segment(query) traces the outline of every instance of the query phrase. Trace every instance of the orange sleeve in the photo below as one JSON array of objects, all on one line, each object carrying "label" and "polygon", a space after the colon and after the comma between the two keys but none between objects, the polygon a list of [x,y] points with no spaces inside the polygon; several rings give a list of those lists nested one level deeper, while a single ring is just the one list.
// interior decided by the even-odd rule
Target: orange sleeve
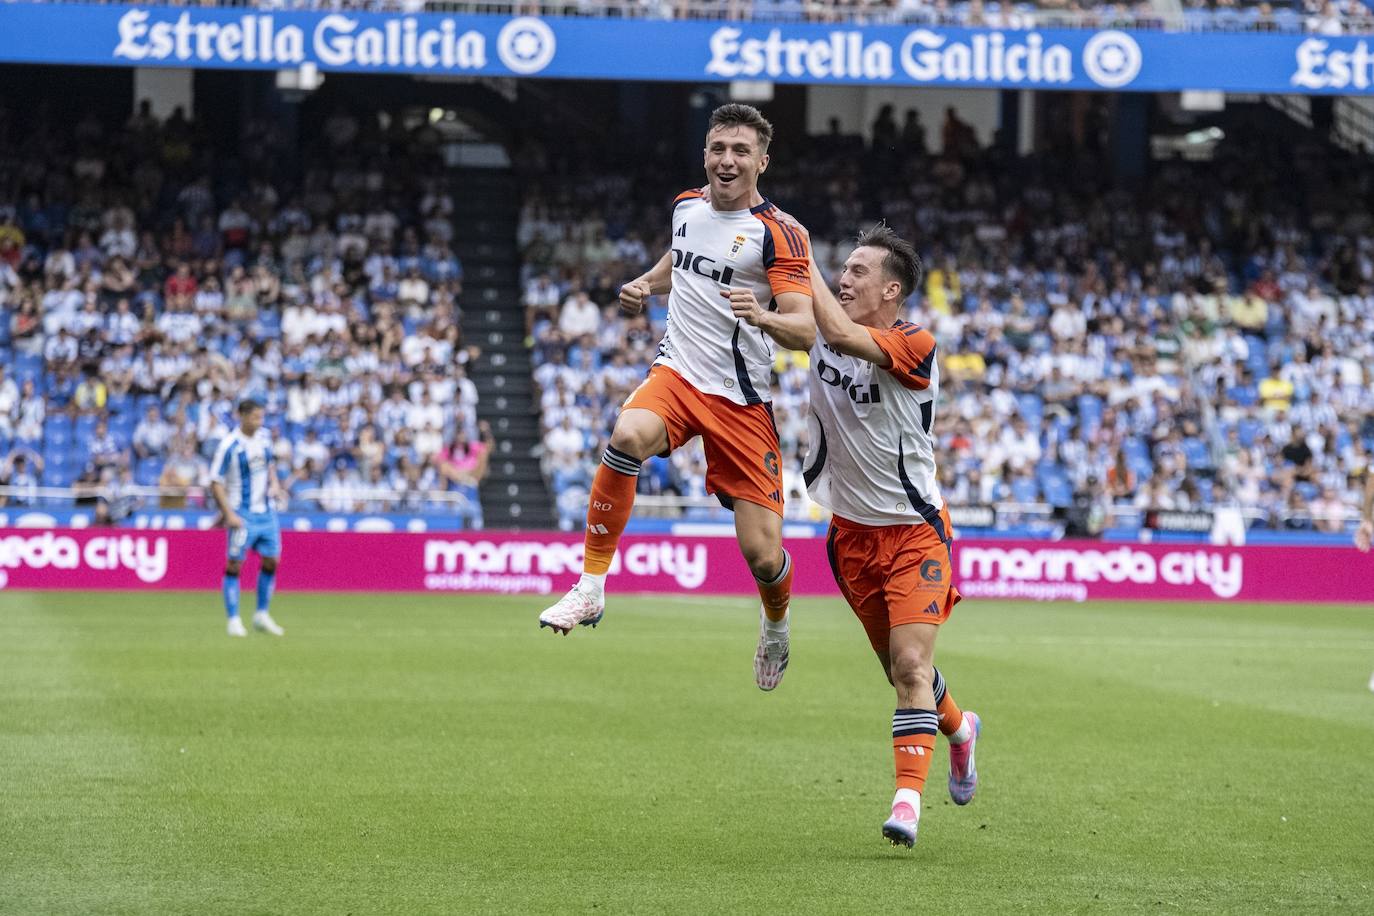
[{"label": "orange sleeve", "polygon": [[[771,217],[759,216],[765,226],[765,269],[774,296],[788,292],[795,292],[810,297],[812,293],[810,278],[810,255],[807,241],[803,234]],[[771,248],[771,260],[769,260],[769,248]]]},{"label": "orange sleeve", "polygon": [[700,188],[694,188],[682,192],[677,195],[673,202],[673,209],[686,200],[701,199],[701,192]]},{"label": "orange sleeve", "polygon": [[900,321],[890,329],[867,328],[875,342],[892,361],[892,366],[887,369],[906,388],[916,390],[928,389],[936,356],[936,343],[934,337],[926,330],[909,322]]}]

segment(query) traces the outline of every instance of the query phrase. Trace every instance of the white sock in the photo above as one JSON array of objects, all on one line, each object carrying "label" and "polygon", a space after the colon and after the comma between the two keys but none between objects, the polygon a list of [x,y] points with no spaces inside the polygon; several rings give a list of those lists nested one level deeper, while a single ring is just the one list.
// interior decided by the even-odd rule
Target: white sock
[{"label": "white sock", "polygon": [[790,607],[788,612],[784,614],[782,620],[775,621],[768,617],[766,613],[763,614],[764,626],[767,631],[774,633],[778,633],[787,632],[789,628],[790,616]]},{"label": "white sock", "polygon": [[955,732],[946,737],[951,745],[960,745],[967,742],[971,738],[973,733],[971,724],[968,716],[965,712],[962,717],[961,724]]},{"label": "white sock", "polygon": [[577,587],[586,590],[592,590],[596,592],[600,592],[604,591],[605,583],[607,577],[607,573],[597,574],[593,574],[584,572],[579,581]]},{"label": "white sock", "polygon": [[918,791],[908,788],[898,788],[895,793],[892,804],[893,807],[900,803],[905,802],[911,806],[917,817],[919,819],[921,808],[921,795]]}]

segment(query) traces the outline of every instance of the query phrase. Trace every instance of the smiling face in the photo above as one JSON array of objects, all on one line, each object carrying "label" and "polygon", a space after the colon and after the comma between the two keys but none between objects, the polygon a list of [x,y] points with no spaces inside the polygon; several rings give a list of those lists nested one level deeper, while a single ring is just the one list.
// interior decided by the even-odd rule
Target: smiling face
[{"label": "smiling face", "polygon": [[713,128],[707,135],[704,153],[704,164],[713,204],[718,210],[739,210],[754,206],[763,201],[757,190],[758,179],[768,166],[769,158],[755,128],[737,124],[728,124]]},{"label": "smiling face", "polygon": [[888,327],[895,321],[898,308],[903,300],[901,282],[884,270],[883,264],[888,252],[884,249],[872,246],[860,246],[855,249],[846,261],[840,276],[837,299],[848,316],[857,323],[872,327]]}]

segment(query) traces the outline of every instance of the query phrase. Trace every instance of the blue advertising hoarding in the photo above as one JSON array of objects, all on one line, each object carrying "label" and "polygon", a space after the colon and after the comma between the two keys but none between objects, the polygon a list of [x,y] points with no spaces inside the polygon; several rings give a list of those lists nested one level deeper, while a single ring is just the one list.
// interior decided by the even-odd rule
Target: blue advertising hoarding
[{"label": "blue advertising hoarding", "polygon": [[1199,89],[1271,93],[1370,94],[1374,89],[1373,36],[1328,36],[1249,33],[1179,33],[1107,30],[1002,30],[897,26],[648,21],[421,14],[413,15],[202,8],[13,3],[0,5],[0,61],[26,63],[278,70],[312,65],[325,72],[392,73],[711,82],[741,79],[789,83],[1140,91]]}]

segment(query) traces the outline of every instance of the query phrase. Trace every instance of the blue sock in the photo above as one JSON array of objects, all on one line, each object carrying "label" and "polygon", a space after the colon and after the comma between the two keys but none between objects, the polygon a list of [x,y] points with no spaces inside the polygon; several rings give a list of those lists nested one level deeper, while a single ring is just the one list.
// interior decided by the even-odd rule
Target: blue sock
[{"label": "blue sock", "polygon": [[257,612],[264,613],[268,611],[273,588],[275,583],[275,571],[270,573],[259,570],[256,587],[257,591]]},{"label": "blue sock", "polygon": [[234,618],[238,616],[240,595],[240,581],[239,576],[226,574],[223,580],[222,591],[228,618]]}]

